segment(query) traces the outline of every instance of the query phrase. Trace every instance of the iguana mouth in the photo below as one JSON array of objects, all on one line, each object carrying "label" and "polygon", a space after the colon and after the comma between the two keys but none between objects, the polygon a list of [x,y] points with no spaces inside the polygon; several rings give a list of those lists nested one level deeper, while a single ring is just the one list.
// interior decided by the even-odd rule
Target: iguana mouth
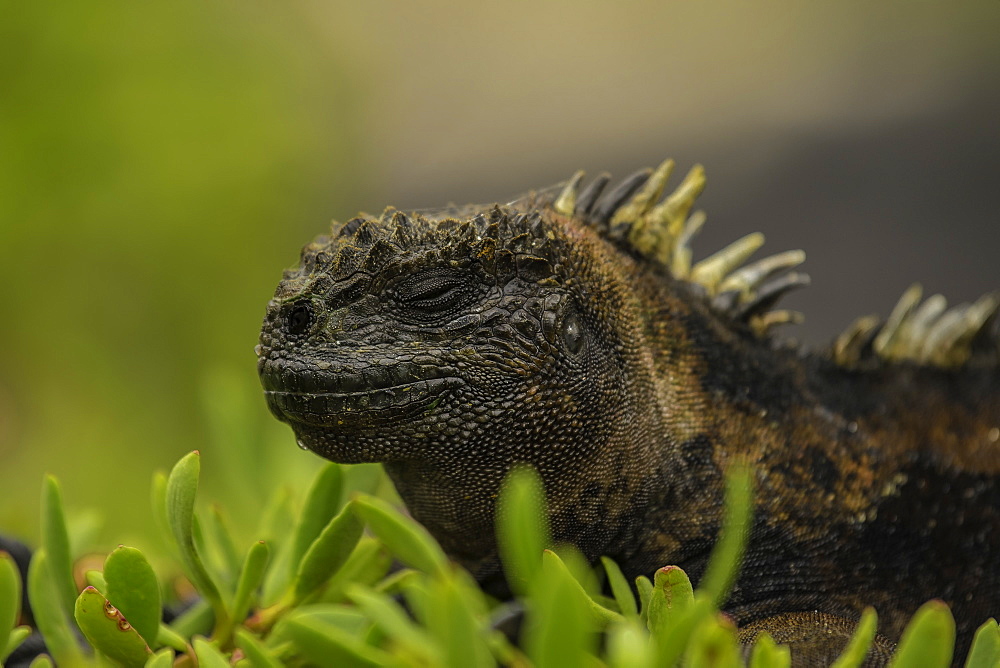
[{"label": "iguana mouth", "polygon": [[340,371],[285,367],[273,362],[264,365],[261,374],[266,399],[272,412],[283,421],[318,426],[349,428],[402,422],[414,419],[434,405],[445,391],[465,383],[459,377],[443,375],[443,370],[408,364],[369,367],[362,370]]}]

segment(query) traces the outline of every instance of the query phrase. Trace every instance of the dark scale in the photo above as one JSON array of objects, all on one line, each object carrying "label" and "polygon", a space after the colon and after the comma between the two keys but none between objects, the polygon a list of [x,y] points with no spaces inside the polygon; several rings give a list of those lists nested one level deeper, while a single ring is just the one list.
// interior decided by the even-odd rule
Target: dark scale
[{"label": "dark scale", "polygon": [[808,354],[775,340],[773,330],[802,316],[776,307],[781,296],[810,282],[797,268],[805,254],[794,250],[747,263],[764,239],[755,233],[696,263],[689,244],[705,218],[691,207],[704,186],[703,170],[696,166],[669,196],[663,192],[674,163],[668,161],[609,188],[606,175],[583,187],[580,172],[564,188],[534,193],[509,204],[355,218],[304,248],[301,268],[287,272],[268,308],[260,338],[258,367],[272,413],[291,425],[300,444],[336,462],[381,461],[413,515],[489,590],[504,592],[493,529],[494,501],[507,470],[521,461],[537,467],[547,488],[554,539],[573,541],[590,560],[611,555],[631,578],[673,563],[698,579],[717,536],[726,468],[736,461],[751,461],[757,472],[755,519],[744,563],[727,607],[747,641],[763,629],[792,646],[796,664],[823,663],[837,655],[866,604],[878,608],[881,636],[868,662],[883,665],[906,621],[924,601],[939,597],[952,606],[958,626],[956,657],[963,657],[976,627],[1000,608],[1000,344],[995,329],[998,295],[948,309],[939,295],[923,300],[919,288],[910,288],[887,319],[860,318],[823,351]]}]

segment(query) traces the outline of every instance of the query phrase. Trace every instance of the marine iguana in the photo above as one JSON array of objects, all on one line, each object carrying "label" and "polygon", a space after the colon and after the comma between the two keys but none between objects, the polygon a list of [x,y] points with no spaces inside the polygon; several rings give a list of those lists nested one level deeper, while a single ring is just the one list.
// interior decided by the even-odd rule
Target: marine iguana
[{"label": "marine iguana", "polygon": [[1000,340],[993,331],[1000,295],[948,309],[938,294],[922,302],[919,287],[910,288],[885,322],[862,317],[824,351],[804,352],[773,338],[773,327],[800,319],[799,313],[773,309],[780,296],[809,282],[796,270],[805,254],[793,250],[745,264],[764,239],[755,233],[694,264],[690,241],[706,218],[691,208],[705,184],[703,168],[695,166],[670,196],[662,197],[674,163],[669,160],[610,187],[605,173],[584,187],[580,171],[564,186],[532,193],[508,204],[409,213],[393,209],[352,219],[304,247],[298,268],[287,271],[268,305],[257,351],[259,372],[271,412],[292,427],[300,445],[337,462],[382,462],[413,515],[487,588],[504,589],[492,524],[499,487],[510,467],[524,461],[538,469],[547,491],[554,540],[573,542],[591,560],[611,555],[631,578],[674,563],[698,580],[719,529],[724,471],[733,461],[748,460],[756,466],[756,513],[740,575],[725,610],[743,625],[802,640],[803,656],[818,657],[832,627],[842,640],[866,604],[876,606],[885,654],[917,606],[936,596],[951,605],[958,624],[957,656],[963,656],[976,626],[1000,609]]}]

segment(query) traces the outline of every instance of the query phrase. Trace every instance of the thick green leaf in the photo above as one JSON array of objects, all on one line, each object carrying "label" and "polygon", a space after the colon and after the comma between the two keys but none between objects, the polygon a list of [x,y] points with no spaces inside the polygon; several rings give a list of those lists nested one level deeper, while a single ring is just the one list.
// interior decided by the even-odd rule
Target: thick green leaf
[{"label": "thick green leaf", "polygon": [[544,572],[551,574],[554,571],[560,571],[577,592],[578,599],[590,613],[593,620],[603,626],[613,622],[621,621],[622,617],[619,613],[605,607],[594,600],[560,556],[554,550],[543,550],[542,560]]},{"label": "thick green leaf", "polygon": [[430,583],[430,598],[433,606],[427,626],[443,656],[439,662],[440,665],[458,668],[473,667],[487,667],[496,665],[486,640],[488,631],[486,612],[481,592],[465,572],[456,570],[449,573],[444,577],[433,578]]},{"label": "thick green leaf", "polygon": [[[185,652],[187,649],[187,636],[182,636],[170,627],[161,622],[158,629],[156,645],[168,647],[179,652]],[[210,626],[210,621],[204,626]]]},{"label": "thick green leaf", "polygon": [[868,607],[863,612],[860,620],[850,641],[831,668],[857,668],[862,665],[869,651],[876,633],[878,618],[874,608]]},{"label": "thick green leaf", "polygon": [[420,628],[413,622],[400,605],[387,596],[377,594],[365,588],[355,586],[348,589],[346,593],[349,599],[390,638],[393,642],[406,648],[408,652],[420,658],[420,662],[432,665],[441,665],[441,660],[434,643],[425,630]]},{"label": "thick green leaf", "polygon": [[0,655],[0,664],[6,661],[7,657],[31,634],[32,630],[29,626],[19,626],[15,628],[6,636],[4,648]]},{"label": "thick green leaf", "polygon": [[88,570],[85,574],[85,578],[87,585],[92,586],[100,591],[107,591],[107,583],[102,572],[97,570]]},{"label": "thick green leaf", "polygon": [[195,637],[193,641],[193,648],[198,661],[199,668],[230,668],[230,663],[227,657],[212,643],[201,637]]},{"label": "thick green leaf", "polygon": [[66,615],[72,615],[77,592],[73,577],[69,539],[59,486],[55,478],[47,474],[44,479],[42,501],[42,544],[48,557],[48,562],[55,588]]},{"label": "thick green leaf", "polygon": [[199,592],[212,606],[218,623],[228,617],[218,589],[205,568],[195,546],[194,529],[194,507],[200,473],[200,453],[195,450],[184,457],[175,465],[168,478],[166,490],[166,514],[174,538],[179,548],[181,559],[185,567],[186,573]]},{"label": "thick green leaf", "polygon": [[541,570],[542,551],[550,544],[545,494],[541,480],[536,471],[528,466],[517,466],[510,471],[502,486],[498,503],[496,524],[499,549],[505,573],[513,590],[523,596],[529,591],[533,580]]},{"label": "thick green leaf", "polygon": [[159,584],[152,568],[142,553],[136,548],[120,546],[107,556],[104,566],[104,578],[107,584],[106,593],[107,598],[125,617],[149,646],[155,644],[162,614]]},{"label": "thick green leaf", "polygon": [[[340,601],[344,599],[343,591],[351,584],[358,584],[372,586],[381,581],[392,565],[392,558],[387,549],[378,541],[371,537],[363,536],[347,560],[328,582],[321,599],[328,602]],[[410,573],[416,572],[406,569]]]},{"label": "thick green leaf", "polygon": [[75,666],[83,664],[83,657],[74,633],[71,629],[69,618],[62,606],[60,596],[52,577],[45,548],[41,548],[35,552],[29,565],[28,578],[28,597],[32,602],[34,616],[37,627],[45,639],[47,647],[53,658],[60,666]]},{"label": "thick green leaf", "polygon": [[140,635],[119,610],[114,607],[102,594],[92,587],[87,587],[78,597],[75,607],[75,617],[81,630],[94,648],[109,658],[122,664],[127,668],[144,666],[151,653],[150,648]]},{"label": "thick green leaf", "polygon": [[783,645],[777,645],[771,636],[766,632],[762,632],[757,635],[751,651],[749,668],[788,668],[791,664],[791,658],[790,647]]},{"label": "thick green leaf", "polygon": [[237,586],[233,601],[231,618],[234,624],[242,622],[246,617],[249,611],[253,594],[258,590],[262,582],[269,558],[269,549],[264,541],[259,541],[251,545],[243,561]]},{"label": "thick green leaf", "polygon": [[630,587],[621,570],[615,561],[602,555],[601,561],[607,575],[612,592],[622,614],[627,617],[631,618],[639,616],[635,598]]},{"label": "thick green leaf", "polygon": [[738,573],[753,517],[753,480],[751,467],[735,465],[728,470],[726,478],[725,511],[720,535],[711,553],[705,574],[699,583],[699,590],[706,592],[711,596],[716,606],[722,606],[725,602]]},{"label": "thick green leaf", "polygon": [[955,625],[953,617],[947,605],[939,600],[931,600],[919,608],[904,630],[898,646],[889,664],[890,668],[905,668],[918,665],[922,668],[945,668],[951,664],[955,638]]},{"label": "thick green leaf", "polygon": [[11,556],[6,551],[0,551],[0,657],[6,656],[5,652],[9,637],[17,622],[20,613],[21,597],[21,583],[20,574],[16,564]]},{"label": "thick green leaf", "polygon": [[547,556],[555,554],[545,551],[543,559],[541,572],[534,578],[530,597],[526,600],[527,610],[524,632],[524,646],[529,657],[538,668],[587,665],[591,650],[596,646],[593,620],[582,597],[581,589],[564,567],[558,567],[562,562]]},{"label": "thick green leaf", "polygon": [[965,668],[997,668],[1000,664],[1000,629],[996,620],[991,618],[977,629],[971,648],[966,661]]},{"label": "thick green leaf", "polygon": [[29,668],[53,668],[53,663],[51,658],[48,655],[42,654],[37,656],[33,659],[29,665]]},{"label": "thick green leaf", "polygon": [[653,584],[648,577],[641,575],[636,577],[635,583],[639,599],[640,609],[639,617],[642,622],[648,625],[648,617],[649,605],[653,590]]},{"label": "thick green leaf", "polygon": [[389,549],[400,561],[414,568],[429,573],[439,573],[446,568],[448,561],[443,551],[427,530],[411,519],[405,516],[386,502],[375,497],[360,495],[348,505],[351,509]]},{"label": "thick green leaf", "polygon": [[648,605],[647,626],[654,637],[664,637],[674,623],[691,605],[694,599],[693,589],[690,580],[682,569],[676,566],[667,566],[660,569],[655,573],[653,587],[651,591]]},{"label": "thick green leaf", "polygon": [[343,476],[341,467],[335,463],[329,463],[316,475],[296,524],[289,562],[294,574],[299,568],[302,559],[314,541],[337,513],[341,500]]},{"label": "thick green leaf", "polygon": [[649,641],[648,634],[637,617],[627,618],[625,622],[611,626],[608,632],[607,647],[607,655],[608,663],[611,668],[654,668],[655,653],[653,646]]},{"label": "thick green leaf", "polygon": [[343,666],[383,666],[390,663],[390,656],[383,651],[366,644],[353,635],[335,626],[304,615],[289,616],[283,625],[284,633],[293,640],[300,655],[311,663],[322,668],[339,668]]},{"label": "thick green leaf", "polygon": [[236,642],[236,646],[242,650],[254,668],[282,668],[282,662],[275,656],[271,654],[270,650],[251,633],[247,630],[243,628],[238,628],[235,634]]},{"label": "thick green leaf", "polygon": [[332,518],[315,539],[301,560],[293,585],[294,600],[297,604],[310,595],[322,589],[333,575],[343,566],[357,545],[363,530],[363,526],[355,514],[345,507],[339,514]]},{"label": "thick green leaf", "polygon": [[160,650],[150,655],[143,668],[171,668],[174,660],[174,650],[168,647]]},{"label": "thick green leaf", "polygon": [[702,620],[696,627],[690,639],[686,653],[684,665],[688,668],[738,668],[743,665],[741,661],[735,626],[720,615],[714,615]]},{"label": "thick green leaf", "polygon": [[656,666],[674,666],[684,653],[693,632],[704,620],[710,618],[716,610],[710,597],[700,593],[695,598],[676,619],[672,619],[669,627],[661,630],[659,634],[652,635],[652,639],[657,651]]}]

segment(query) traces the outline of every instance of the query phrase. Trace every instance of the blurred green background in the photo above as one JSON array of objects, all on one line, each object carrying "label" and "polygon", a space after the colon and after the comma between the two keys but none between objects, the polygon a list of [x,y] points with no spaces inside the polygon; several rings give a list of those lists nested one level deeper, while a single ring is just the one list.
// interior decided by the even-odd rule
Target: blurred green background
[{"label": "blurred green background", "polygon": [[704,254],[755,228],[767,233],[771,249],[806,248],[815,286],[789,303],[810,318],[796,335],[814,344],[828,340],[856,314],[888,311],[903,288],[915,279],[957,301],[1000,287],[997,178],[1000,174],[1000,3],[633,2],[447,3],[174,0],[170,2],[3,3],[0,24],[0,445],[0,530],[34,540],[41,475],[48,470],[60,477],[69,506],[98,508],[113,543],[146,529],[149,475],[200,447],[209,495],[223,493],[243,468],[230,460],[243,456],[258,470],[261,494],[240,497],[254,515],[274,484],[298,484],[316,464],[268,414],[259,395],[252,352],[263,311],[283,268],[294,263],[299,248],[329,224],[361,210],[497,200],[563,179],[579,167],[623,174],[672,154],[683,170],[698,160],[707,166],[709,224],[697,246]]}]

